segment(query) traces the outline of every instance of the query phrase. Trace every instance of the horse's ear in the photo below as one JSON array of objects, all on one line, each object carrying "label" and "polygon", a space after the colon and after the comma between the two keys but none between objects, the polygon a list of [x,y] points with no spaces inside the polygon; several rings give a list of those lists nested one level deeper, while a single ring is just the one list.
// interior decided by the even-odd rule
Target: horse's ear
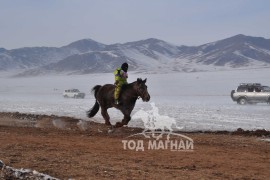
[{"label": "horse's ear", "polygon": [[144,81],[143,79],[143,83],[146,83],[147,79],[147,77]]},{"label": "horse's ear", "polygon": [[142,79],[141,78],[137,78],[137,82],[142,82]]}]

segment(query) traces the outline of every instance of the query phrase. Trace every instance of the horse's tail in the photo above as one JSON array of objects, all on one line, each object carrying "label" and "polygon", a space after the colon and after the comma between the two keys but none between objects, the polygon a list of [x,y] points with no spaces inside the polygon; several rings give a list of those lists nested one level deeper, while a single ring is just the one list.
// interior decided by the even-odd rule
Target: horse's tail
[{"label": "horse's tail", "polygon": [[97,93],[102,86],[101,85],[97,85],[93,87],[91,91],[93,94],[94,92],[95,99],[97,95]]},{"label": "horse's tail", "polygon": [[94,117],[97,113],[99,110],[99,104],[96,98],[97,98],[96,95],[97,97],[97,93],[101,87],[100,85],[96,85],[96,86],[92,88],[92,92],[94,92],[94,94],[96,101],[93,107],[88,111],[87,112],[87,116],[90,118]]}]

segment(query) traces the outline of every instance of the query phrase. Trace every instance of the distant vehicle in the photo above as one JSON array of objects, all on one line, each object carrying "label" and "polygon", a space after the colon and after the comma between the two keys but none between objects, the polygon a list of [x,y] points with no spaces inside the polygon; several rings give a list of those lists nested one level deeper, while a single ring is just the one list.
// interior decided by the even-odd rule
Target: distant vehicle
[{"label": "distant vehicle", "polygon": [[264,86],[259,83],[241,83],[236,89],[231,91],[231,96],[232,100],[237,102],[237,103],[241,105],[250,104],[262,103],[266,103],[270,104],[270,87],[268,86]]},{"label": "distant vehicle", "polygon": [[64,97],[67,98],[84,98],[85,97],[85,93],[81,92],[77,89],[67,89],[69,90],[65,90],[63,94]]}]

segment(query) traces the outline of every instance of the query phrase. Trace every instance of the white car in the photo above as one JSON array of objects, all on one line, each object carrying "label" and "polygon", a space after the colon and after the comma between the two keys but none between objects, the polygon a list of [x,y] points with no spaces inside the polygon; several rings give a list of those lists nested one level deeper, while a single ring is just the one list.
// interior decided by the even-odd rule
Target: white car
[{"label": "white car", "polygon": [[270,87],[261,85],[260,83],[241,83],[236,89],[231,91],[231,96],[232,100],[237,102],[239,104],[243,105],[248,103],[251,104],[262,103],[266,103],[270,104]]},{"label": "white car", "polygon": [[65,90],[63,94],[64,97],[67,98],[84,98],[85,97],[85,93],[81,92],[77,89],[67,89],[69,90]]}]

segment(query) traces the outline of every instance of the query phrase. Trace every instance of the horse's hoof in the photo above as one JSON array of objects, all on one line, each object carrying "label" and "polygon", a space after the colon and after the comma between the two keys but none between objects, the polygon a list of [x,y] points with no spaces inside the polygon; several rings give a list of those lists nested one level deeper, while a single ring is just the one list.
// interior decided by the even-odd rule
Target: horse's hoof
[{"label": "horse's hoof", "polygon": [[115,124],[115,128],[118,128],[123,126],[124,125],[120,122],[118,122]]},{"label": "horse's hoof", "polygon": [[108,126],[112,126],[110,122],[105,122],[105,125]]}]

